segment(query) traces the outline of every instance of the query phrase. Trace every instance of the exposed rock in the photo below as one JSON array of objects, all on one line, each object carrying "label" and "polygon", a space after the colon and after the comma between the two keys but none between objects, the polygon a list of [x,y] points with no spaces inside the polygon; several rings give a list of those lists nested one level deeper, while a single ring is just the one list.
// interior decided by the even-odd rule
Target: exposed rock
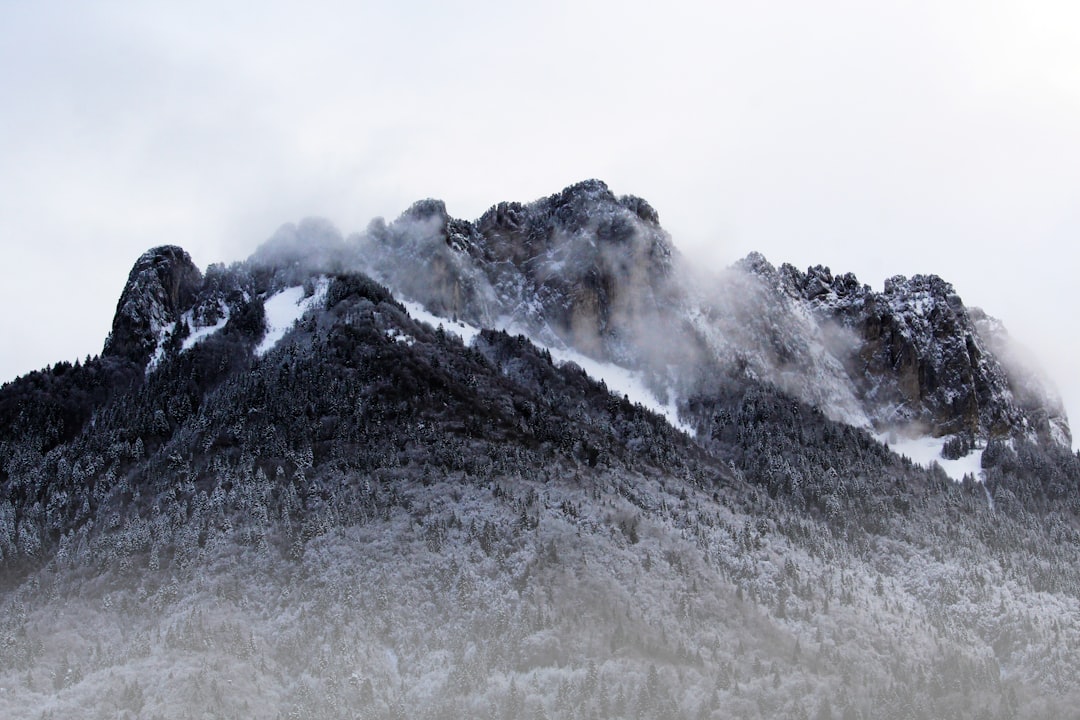
[{"label": "exposed rock", "polygon": [[[437,315],[483,327],[513,327],[548,345],[569,347],[593,357],[645,371],[645,380],[658,395],[685,397],[707,393],[717,372],[766,381],[819,408],[834,419],[881,431],[909,425],[937,436],[980,438],[1022,436],[1068,446],[1071,437],[1060,399],[1013,347],[1002,327],[980,311],[969,311],[951,285],[935,275],[893,276],[878,293],[851,274],[834,275],[828,267],[775,267],[756,252],[698,288],[675,265],[675,251],[653,208],[639,197],[617,197],[600,180],[587,180],[530,203],[501,202],[473,222],[452,218],[441,200],[427,199],[415,203],[392,223],[372,222],[365,234],[345,240],[327,221],[310,220],[284,227],[250,259],[257,294],[305,282],[310,275],[359,264],[404,297],[417,301]],[[190,306],[202,279],[183,250],[165,246],[151,251],[138,260],[123,294],[105,352],[146,364],[164,328]],[[207,301],[212,309],[226,306],[226,295],[218,293]]]},{"label": "exposed rock", "polygon": [[[630,196],[617,199],[603,182],[589,179],[527,205],[504,202],[493,206],[474,223],[450,218],[442,202],[428,200],[415,204],[383,233],[368,233],[363,255],[371,270],[387,283],[426,305],[430,311],[490,326],[497,318],[510,318],[532,334],[549,342],[565,343],[597,358],[630,360],[634,354],[628,350],[642,320],[667,310],[678,291],[671,281],[673,251],[668,234],[659,227],[657,214],[645,201]],[[401,262],[402,255],[416,262]]]},{"label": "exposed rock", "polygon": [[[247,261],[197,272],[180,248],[158,248],[139,259],[123,294],[106,358],[53,365],[0,388],[0,717],[340,717],[343,709],[363,717],[805,717],[817,707],[817,717],[1070,717],[1080,690],[1080,570],[1080,456],[1070,451],[1061,403],[1031,376],[998,322],[964,306],[950,285],[935,277],[893,278],[880,294],[823,266],[801,272],[754,255],[731,270],[690,281],[646,203],[614,197],[594,180],[527,205],[501,203],[475,223],[452,219],[437,200],[418,203],[394,223],[373,222],[366,235],[345,241],[324,221],[287,226]],[[906,461],[853,425],[868,426],[901,415],[951,433],[941,459],[981,452],[981,484]],[[621,366],[534,344],[524,335],[445,323],[441,331],[352,263],[359,255],[433,310],[538,331]],[[123,357],[140,361],[157,342],[145,373]],[[651,404],[647,390],[676,396]]]},{"label": "exposed rock", "polygon": [[202,275],[185,250],[176,246],[162,246],[151,249],[139,258],[132,269],[118,303],[111,332],[105,343],[103,355],[121,357],[145,366],[156,347],[160,331],[170,323],[175,322],[183,311],[190,307],[202,283]]},{"label": "exposed rock", "polygon": [[913,425],[932,434],[987,438],[1016,434],[1061,440],[1069,435],[1057,396],[1018,367],[1010,372],[997,357],[1005,343],[986,340],[952,286],[936,276],[892,277],[878,293],[849,273],[834,276],[828,267],[816,266],[802,272],[787,264],[777,268],[754,252],[728,272],[693,283],[689,274],[675,269],[676,253],[653,207],[633,195],[617,198],[603,181],[587,180],[530,203],[500,202],[474,222],[452,218],[441,200],[420,200],[389,226],[373,225],[359,240],[364,267],[400,294],[424,304],[432,313],[486,327],[511,327],[551,346],[569,346],[585,354],[646,372],[647,382],[659,395],[672,391],[681,398],[707,391],[717,371],[770,382],[839,420],[879,431]]},{"label": "exposed rock", "polygon": [[1066,447],[1072,447],[1072,438],[1063,403],[1053,384],[1040,369],[1036,360],[1029,355],[1011,339],[1000,320],[989,316],[979,308],[969,308],[969,314],[982,345],[989,349],[1006,373],[1015,401],[1023,412],[1027,421],[1040,440]]},{"label": "exposed rock", "polygon": [[1049,437],[1045,406],[1051,393],[1043,389],[1028,391],[1026,402],[1020,402],[1015,391],[1022,384],[1035,382],[1028,371],[1018,366],[1008,373],[951,284],[934,275],[896,276],[887,280],[880,294],[861,284],[851,273],[834,277],[827,267],[810,267],[805,274],[786,264],[780,271],[782,288],[788,295],[806,304],[818,316],[851,330],[859,342],[852,353],[842,359],[872,420],[879,429],[895,424],[920,424],[935,435],[965,435],[985,438],[1035,432]]}]

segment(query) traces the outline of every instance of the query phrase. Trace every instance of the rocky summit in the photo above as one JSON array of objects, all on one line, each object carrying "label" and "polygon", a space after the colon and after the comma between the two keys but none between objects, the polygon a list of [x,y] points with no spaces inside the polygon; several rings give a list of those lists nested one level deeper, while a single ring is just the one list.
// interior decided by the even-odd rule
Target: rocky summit
[{"label": "rocky summit", "polygon": [[995,321],[937,276],[894,277],[879,291],[824,267],[775,266],[758,253],[711,273],[689,267],[650,204],[592,179],[531,202],[499,202],[475,221],[452,218],[443,202],[428,199],[348,237],[319,218],[284,226],[244,261],[199,269],[181,247],[157,246],[135,261],[101,356],[31,372],[0,389],[0,717],[535,718],[1034,718],[1070,716],[1080,695],[1080,465],[1060,399]]},{"label": "rocky summit", "polygon": [[451,219],[440,201],[420,201],[390,226],[381,225],[352,240],[358,250],[353,262],[437,315],[485,327],[512,327],[541,343],[569,347],[590,356],[642,370],[660,395],[672,392],[686,399],[709,389],[699,381],[702,371],[727,372],[740,365],[744,374],[771,381],[831,415],[869,429],[966,438],[969,443],[1021,435],[1070,446],[1071,438],[1060,400],[1030,367],[1005,365],[995,356],[1010,344],[1000,326],[994,341],[984,336],[989,324],[977,325],[952,286],[935,276],[894,277],[877,294],[850,274],[834,278],[828,268],[814,267],[803,273],[786,264],[777,270],[758,254],[743,261],[731,272],[703,280],[683,271],[669,235],[660,227],[658,213],[645,201],[632,196],[618,198],[600,181],[590,180],[529,204],[499,203],[474,222]]},{"label": "rocky summit", "polygon": [[184,249],[174,246],[163,246],[148,251],[138,259],[131,271],[117,307],[110,335],[105,344],[103,354],[127,358],[139,364],[145,364],[156,349],[161,330],[176,321],[183,310],[192,304],[196,293],[202,287],[202,275]]}]

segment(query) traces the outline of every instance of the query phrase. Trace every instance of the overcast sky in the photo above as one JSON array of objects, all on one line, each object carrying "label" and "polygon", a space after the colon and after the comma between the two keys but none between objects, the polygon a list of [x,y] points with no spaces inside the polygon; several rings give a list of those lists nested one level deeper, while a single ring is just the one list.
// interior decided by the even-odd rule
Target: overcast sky
[{"label": "overcast sky", "polygon": [[182,244],[198,265],[243,259],[280,225],[312,214],[329,218],[345,233],[364,228],[373,216],[395,217],[416,198],[441,197],[455,217],[475,218],[497,200],[533,200],[586,177],[600,177],[618,194],[633,193],[652,202],[681,251],[719,268],[756,249],[773,261],[852,271],[878,290],[891,274],[937,273],[952,282],[966,302],[1001,318],[1037,354],[1080,418],[1076,291],[1080,198],[1080,4],[1042,1],[816,2],[469,2],[71,2],[0,0],[0,382],[54,362],[99,353],[127,273],[139,254],[158,243]]}]

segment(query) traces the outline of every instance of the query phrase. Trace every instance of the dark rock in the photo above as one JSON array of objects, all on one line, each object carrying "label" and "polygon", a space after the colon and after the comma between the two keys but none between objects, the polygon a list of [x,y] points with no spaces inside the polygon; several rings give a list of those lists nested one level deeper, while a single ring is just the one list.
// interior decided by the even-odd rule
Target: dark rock
[{"label": "dark rock", "polygon": [[871,418],[883,425],[893,423],[920,423],[935,435],[999,436],[1030,430],[1032,418],[1017,402],[1013,380],[985,343],[962,300],[949,283],[934,275],[898,276],[887,279],[880,294],[861,284],[850,274],[834,277],[827,267],[811,267],[804,274],[787,265],[781,270],[783,288],[789,295],[806,303],[819,318],[836,322],[853,331],[860,344],[844,361]]},{"label": "dark rock", "polygon": [[160,331],[178,318],[192,304],[202,283],[202,276],[186,251],[176,246],[161,246],[148,251],[138,259],[131,271],[119,301],[110,334],[105,343],[103,355],[126,358],[140,365],[145,365],[156,348]]},{"label": "dark rock", "polygon": [[[617,199],[603,181],[589,179],[528,204],[505,202],[492,207],[473,223],[448,217],[442,202],[428,199],[415,204],[380,237],[371,233],[362,253],[374,273],[392,287],[423,303],[430,311],[488,326],[498,317],[510,317],[537,336],[551,342],[565,343],[596,357],[627,359],[627,344],[640,322],[670,308],[677,291],[672,280],[672,249],[669,236],[659,226],[657,213],[643,200],[629,196]],[[416,259],[402,264],[402,255]]]}]

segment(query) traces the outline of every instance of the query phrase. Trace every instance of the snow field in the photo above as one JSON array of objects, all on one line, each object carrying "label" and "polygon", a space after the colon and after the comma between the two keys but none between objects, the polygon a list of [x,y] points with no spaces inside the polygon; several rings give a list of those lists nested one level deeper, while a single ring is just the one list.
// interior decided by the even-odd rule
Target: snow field
[{"label": "snow field", "polygon": [[272,349],[307,311],[324,299],[329,283],[327,278],[323,277],[318,280],[314,293],[305,299],[303,286],[290,287],[268,297],[264,302],[266,330],[264,337],[255,350],[256,356],[261,357]]},{"label": "snow field", "polygon": [[983,448],[977,448],[966,456],[955,460],[948,460],[942,457],[942,450],[948,438],[937,438],[930,436],[924,436],[909,438],[890,433],[882,433],[875,436],[877,440],[896,453],[907,457],[916,464],[928,469],[933,461],[939,464],[949,477],[957,481],[962,481],[965,475],[970,474],[978,480],[982,478],[981,460],[983,452]]}]

